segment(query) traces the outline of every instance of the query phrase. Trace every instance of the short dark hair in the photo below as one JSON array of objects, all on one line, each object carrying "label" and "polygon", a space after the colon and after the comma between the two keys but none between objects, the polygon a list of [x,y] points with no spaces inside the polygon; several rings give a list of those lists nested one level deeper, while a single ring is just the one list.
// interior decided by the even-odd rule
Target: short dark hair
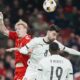
[{"label": "short dark hair", "polygon": [[56,42],[52,42],[49,46],[49,51],[51,52],[55,52],[59,50],[60,50],[58,44]]},{"label": "short dark hair", "polygon": [[51,31],[56,30],[54,31],[59,32],[61,30],[57,25],[53,24],[50,25],[48,30]]}]

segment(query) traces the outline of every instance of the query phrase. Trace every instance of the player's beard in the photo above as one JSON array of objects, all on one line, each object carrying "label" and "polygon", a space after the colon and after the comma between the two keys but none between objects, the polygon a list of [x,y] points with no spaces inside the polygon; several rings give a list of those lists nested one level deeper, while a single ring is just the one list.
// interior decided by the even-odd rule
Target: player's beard
[{"label": "player's beard", "polygon": [[48,43],[52,43],[55,39],[49,39],[48,37],[49,42],[48,40]]}]

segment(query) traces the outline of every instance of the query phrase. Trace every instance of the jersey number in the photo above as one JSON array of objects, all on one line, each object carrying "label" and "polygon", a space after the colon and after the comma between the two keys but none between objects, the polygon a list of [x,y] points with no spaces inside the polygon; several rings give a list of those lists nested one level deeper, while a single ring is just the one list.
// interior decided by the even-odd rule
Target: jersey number
[{"label": "jersey number", "polygon": [[[63,69],[61,67],[57,67],[55,72],[56,76],[58,79],[59,80],[60,80],[63,72]],[[54,67],[52,65],[51,68],[50,80],[53,80],[53,78],[54,72],[53,74],[54,70]]]}]

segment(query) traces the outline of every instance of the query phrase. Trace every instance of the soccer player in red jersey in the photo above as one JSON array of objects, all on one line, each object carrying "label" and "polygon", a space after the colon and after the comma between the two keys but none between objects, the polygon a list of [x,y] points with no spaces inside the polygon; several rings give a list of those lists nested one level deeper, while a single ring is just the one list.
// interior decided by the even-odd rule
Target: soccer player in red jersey
[{"label": "soccer player in red jersey", "polygon": [[[3,15],[1,11],[0,14],[0,32],[1,32],[5,35],[9,37],[11,39],[15,41],[15,47],[22,47],[28,43],[31,39],[31,36],[27,34],[28,27],[27,23],[21,20],[18,21],[15,25],[15,32],[13,31],[9,31],[5,26],[3,20]],[[28,65],[27,64],[28,58],[29,60],[29,55],[20,54],[20,52],[19,51],[15,51],[15,71],[14,80],[22,80],[23,77],[25,73],[26,69]],[[11,49],[6,50],[8,51],[13,51],[12,47]]]}]

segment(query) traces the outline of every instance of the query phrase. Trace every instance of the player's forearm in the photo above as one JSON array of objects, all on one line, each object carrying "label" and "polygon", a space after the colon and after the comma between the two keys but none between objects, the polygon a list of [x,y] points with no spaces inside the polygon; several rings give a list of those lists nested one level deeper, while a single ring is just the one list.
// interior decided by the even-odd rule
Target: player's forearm
[{"label": "player's forearm", "polygon": [[80,57],[80,52],[71,48],[65,47],[64,51],[68,52],[70,54],[75,55],[79,55]]},{"label": "player's forearm", "polygon": [[8,36],[9,36],[9,30],[4,26],[6,25],[0,25],[1,29],[0,27],[0,32],[5,35]]}]

